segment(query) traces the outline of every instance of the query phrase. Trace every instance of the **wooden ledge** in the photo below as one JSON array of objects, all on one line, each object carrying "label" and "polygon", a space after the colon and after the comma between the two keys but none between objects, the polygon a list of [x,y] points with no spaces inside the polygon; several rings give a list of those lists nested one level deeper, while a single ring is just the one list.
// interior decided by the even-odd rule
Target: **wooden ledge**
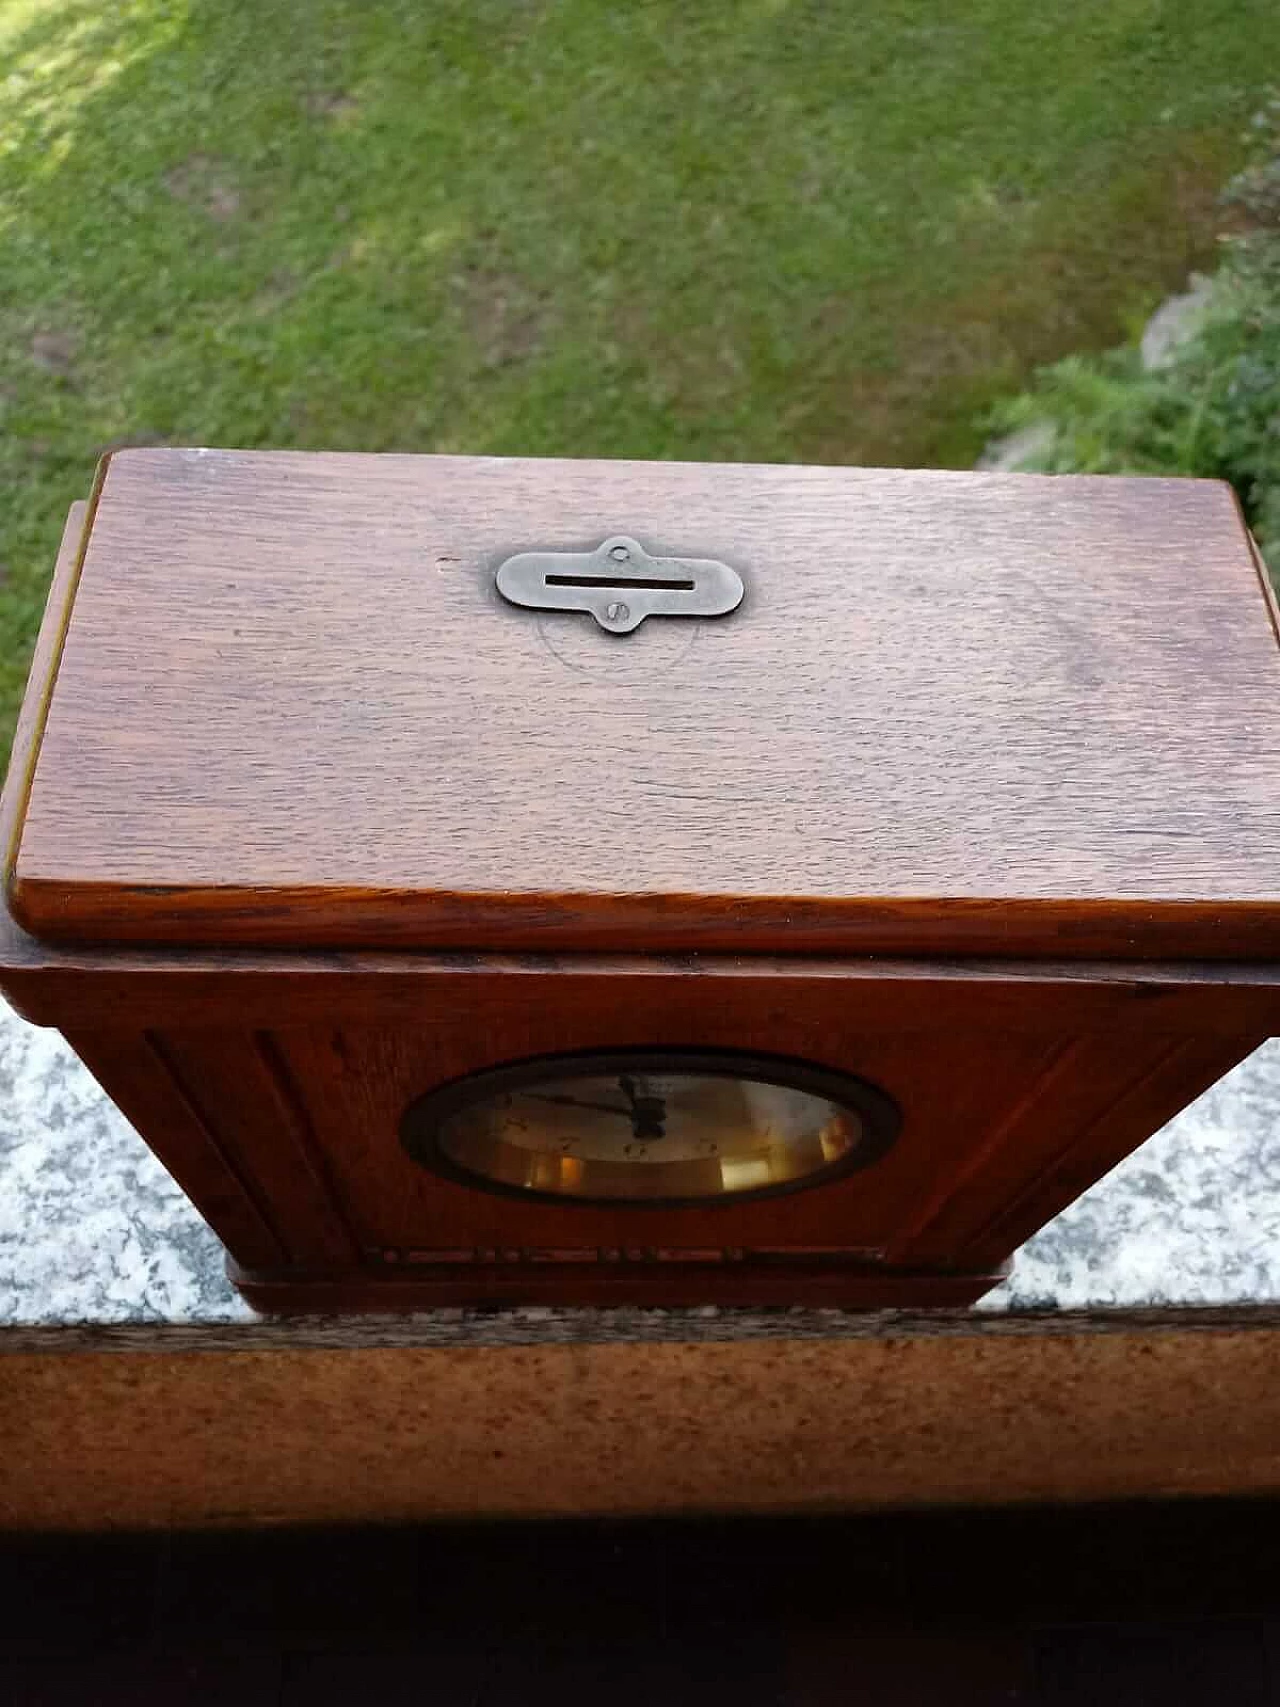
[{"label": "wooden ledge", "polygon": [[557,1337],[534,1318],[504,1344],[472,1322],[468,1339],[420,1319],[8,1330],[0,1389],[0,1524],[11,1529],[100,1529],[586,1515],[824,1512],[929,1505],[975,1505],[1280,1491],[1280,1307],[1059,1315],[845,1318],[820,1337],[816,1323],[765,1323],[753,1337],[723,1338],[724,1323],[614,1341],[594,1322],[580,1339]]}]

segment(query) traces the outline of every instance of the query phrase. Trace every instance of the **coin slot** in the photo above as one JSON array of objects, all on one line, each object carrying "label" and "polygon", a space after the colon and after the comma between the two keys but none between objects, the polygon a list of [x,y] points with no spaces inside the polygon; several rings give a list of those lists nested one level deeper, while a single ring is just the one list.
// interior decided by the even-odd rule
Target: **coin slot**
[{"label": "coin slot", "polygon": [[631,635],[648,617],[718,617],[735,610],[744,596],[743,580],[736,570],[719,560],[654,556],[630,536],[614,535],[589,552],[522,552],[506,559],[496,571],[496,591],[507,601],[526,608],[586,613],[611,636]]},{"label": "coin slot", "polygon": [[546,574],[544,585],[586,588],[622,592],[639,588],[672,591],[692,591],[697,583],[691,579],[670,579],[631,577],[621,580],[594,576]]}]

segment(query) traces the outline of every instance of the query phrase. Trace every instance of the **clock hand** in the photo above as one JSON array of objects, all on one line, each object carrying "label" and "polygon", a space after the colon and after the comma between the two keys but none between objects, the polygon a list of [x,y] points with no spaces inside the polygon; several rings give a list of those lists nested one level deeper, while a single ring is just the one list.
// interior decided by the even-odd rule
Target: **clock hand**
[{"label": "clock hand", "polygon": [[580,1099],[566,1095],[529,1093],[531,1099],[552,1104],[614,1114],[631,1119],[631,1110],[627,1108]]},{"label": "clock hand", "polygon": [[618,1115],[631,1121],[634,1137],[639,1140],[665,1137],[666,1101],[660,1097],[638,1094],[631,1078],[624,1076],[619,1079],[619,1087],[628,1098],[630,1107],[621,1107],[554,1093],[529,1093],[530,1099],[552,1104]]},{"label": "clock hand", "polygon": [[618,1080],[619,1088],[628,1099],[635,1139],[660,1138],[665,1137],[666,1103],[663,1097],[637,1092],[635,1081],[629,1075],[621,1075]]}]

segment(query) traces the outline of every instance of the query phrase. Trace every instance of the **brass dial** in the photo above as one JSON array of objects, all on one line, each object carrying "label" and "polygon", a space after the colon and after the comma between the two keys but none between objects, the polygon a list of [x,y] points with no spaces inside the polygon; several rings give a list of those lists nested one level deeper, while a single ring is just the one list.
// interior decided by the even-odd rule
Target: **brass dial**
[{"label": "brass dial", "polygon": [[657,1204],[712,1202],[810,1185],[876,1159],[891,1139],[898,1120],[890,1099],[860,1080],[802,1063],[775,1058],[673,1051],[632,1050],[596,1055],[550,1057],[483,1072],[430,1093],[411,1106],[404,1120],[403,1139],[414,1158],[458,1179],[520,1194],[598,1202]]}]

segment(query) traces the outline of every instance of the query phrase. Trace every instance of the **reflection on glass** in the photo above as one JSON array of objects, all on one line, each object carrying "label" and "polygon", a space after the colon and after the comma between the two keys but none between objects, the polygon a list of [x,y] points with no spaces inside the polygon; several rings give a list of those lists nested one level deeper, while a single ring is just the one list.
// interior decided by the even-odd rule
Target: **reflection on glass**
[{"label": "reflection on glass", "polygon": [[508,1187],[571,1197],[629,1200],[714,1198],[792,1185],[848,1159],[866,1135],[863,1117],[854,1107],[796,1086],[722,1072],[647,1070],[630,1064],[623,1071],[555,1071],[465,1102],[441,1120],[434,1138],[439,1150],[455,1167]]}]

